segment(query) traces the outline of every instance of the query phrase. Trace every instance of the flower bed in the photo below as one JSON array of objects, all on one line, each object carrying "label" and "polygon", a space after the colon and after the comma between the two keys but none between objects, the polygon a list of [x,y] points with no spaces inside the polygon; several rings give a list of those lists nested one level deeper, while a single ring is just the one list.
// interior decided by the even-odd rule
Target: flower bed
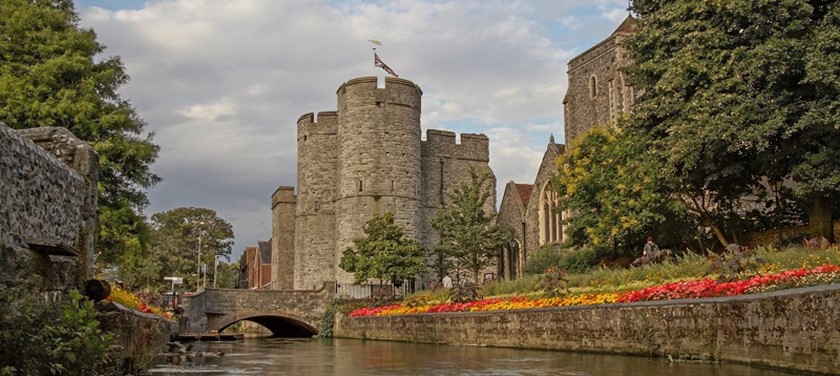
[{"label": "flower bed", "polygon": [[810,269],[796,269],[773,274],[755,276],[748,279],[731,282],[717,282],[707,278],[691,281],[682,281],[650,287],[626,293],[619,298],[617,302],[630,302],[675,299],[730,296],[756,292],[777,290],[785,288],[815,285],[840,281],[840,266],[832,265],[825,265]]},{"label": "flower bed", "polygon": [[112,287],[110,296],[106,299],[121,304],[127,308],[146,313],[154,314],[167,319],[173,319],[173,314],[158,307],[146,304],[141,299],[131,292],[122,289],[118,287]]},{"label": "flower bed", "polygon": [[809,269],[805,268],[764,275],[760,275],[734,282],[718,282],[708,278],[664,284],[623,293],[595,293],[573,294],[550,298],[530,298],[524,297],[492,298],[463,303],[446,303],[414,306],[394,305],[358,309],[348,313],[349,317],[382,316],[444,312],[462,312],[508,310],[536,308],[574,306],[600,304],[675,299],[729,296],[788,288],[840,282],[840,266],[829,264]]}]

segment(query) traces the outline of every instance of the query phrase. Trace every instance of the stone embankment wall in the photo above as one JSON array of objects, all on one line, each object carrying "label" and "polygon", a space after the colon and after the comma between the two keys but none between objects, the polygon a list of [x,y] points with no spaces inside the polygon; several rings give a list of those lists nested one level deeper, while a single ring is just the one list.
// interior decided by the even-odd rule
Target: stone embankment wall
[{"label": "stone embankment wall", "polygon": [[496,312],[407,315],[385,317],[337,318],[334,336],[341,337],[466,345],[528,348],[654,356],[671,356],[675,359],[688,357],[728,361],[813,373],[840,374],[840,285],[823,286],[726,298],[699,299]]},{"label": "stone embankment wall", "polygon": [[[77,138],[64,128],[48,127],[15,131],[0,123],[0,195],[2,202],[0,211],[0,283],[17,284],[33,275],[42,276],[41,285],[33,288],[46,291],[63,290],[77,286],[82,279],[88,278],[93,257],[97,210],[98,156],[90,146]],[[78,257],[49,256],[61,248],[78,251]]]},{"label": "stone embankment wall", "polygon": [[97,309],[99,313],[97,318],[100,323],[100,328],[116,337],[116,341],[119,345],[111,349],[109,365],[111,369],[104,374],[139,374],[143,369],[147,368],[164,349],[172,333],[176,332],[177,322],[153,315],[131,310],[112,302],[102,301],[97,303]]}]

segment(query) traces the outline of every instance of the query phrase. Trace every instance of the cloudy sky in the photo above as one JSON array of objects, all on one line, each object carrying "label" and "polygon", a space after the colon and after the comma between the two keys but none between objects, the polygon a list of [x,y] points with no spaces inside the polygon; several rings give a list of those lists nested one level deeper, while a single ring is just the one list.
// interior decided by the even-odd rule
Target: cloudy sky
[{"label": "cloudy sky", "polygon": [[506,181],[532,183],[550,133],[560,142],[564,141],[562,100],[567,87],[567,61],[609,35],[627,15],[627,0],[555,0],[513,1],[480,0],[308,1],[246,0],[76,0],[82,26],[94,28],[107,56],[120,55],[132,80],[120,91],[135,107],[162,150],[152,170],[164,180],[148,192],[151,202],[146,215],[183,206],[210,207],[235,227],[234,258],[238,258],[244,247],[271,237],[270,196],[279,185],[296,185],[296,121],[303,113],[336,110],[336,89],[349,78],[385,74],[373,68],[370,38],[383,42],[378,54],[401,77],[417,83],[423,90],[422,127],[489,135],[491,164],[498,180],[499,200]]}]

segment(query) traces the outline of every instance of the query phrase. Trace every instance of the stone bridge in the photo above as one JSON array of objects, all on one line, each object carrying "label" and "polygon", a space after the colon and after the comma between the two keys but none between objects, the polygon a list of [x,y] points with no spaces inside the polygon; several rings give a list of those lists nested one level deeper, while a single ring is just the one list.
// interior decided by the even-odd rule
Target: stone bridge
[{"label": "stone bridge", "polygon": [[180,333],[206,333],[212,331],[223,331],[226,327],[243,320],[255,322],[269,329],[275,336],[286,337],[307,337],[319,333],[321,318],[335,296],[335,282],[325,282],[320,290],[298,290],[292,291],[225,289],[207,289],[185,298],[182,307],[186,310],[179,320]]}]

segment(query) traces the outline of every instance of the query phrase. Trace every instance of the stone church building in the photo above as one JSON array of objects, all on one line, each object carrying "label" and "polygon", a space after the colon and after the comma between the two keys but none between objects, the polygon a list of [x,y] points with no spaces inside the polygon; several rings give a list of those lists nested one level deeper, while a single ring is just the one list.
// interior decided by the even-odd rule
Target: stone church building
[{"label": "stone church building", "polygon": [[[484,134],[461,134],[459,143],[454,132],[428,129],[425,140],[421,139],[421,88],[414,83],[405,79],[386,77],[383,86],[379,85],[377,77],[362,77],[349,80],[337,89],[337,111],[304,114],[297,120],[297,188],[280,186],[272,196],[272,288],[286,290],[317,289],[326,281],[336,281],[341,285],[353,284],[353,276],[338,267],[342,252],[353,245],[353,240],[364,236],[362,229],[365,223],[377,214],[391,212],[395,213],[396,224],[402,227],[407,237],[419,241],[425,248],[437,244],[438,238],[428,222],[447,201],[447,195],[460,185],[469,181],[469,167],[489,175],[491,187],[495,187],[495,177],[489,166],[489,140]],[[495,211],[495,193],[486,204],[488,210]]]},{"label": "stone church building", "polygon": [[[615,124],[620,116],[630,112],[636,97],[633,87],[629,86],[625,76],[621,69],[630,63],[624,43],[633,32],[635,20],[629,16],[609,37],[569,61],[568,68],[568,89],[563,101],[566,143],[573,147],[576,138],[595,125]],[[555,161],[566,149],[566,145],[556,144],[553,136],[551,136],[533,184],[519,184],[512,181],[507,183],[496,222],[514,233],[513,239],[504,246],[500,253],[499,274],[502,278],[513,279],[523,274],[523,268],[528,256],[545,244],[558,244],[564,241],[563,217],[568,214],[555,210],[559,204],[559,197],[549,189],[550,180],[557,172]]]}]

